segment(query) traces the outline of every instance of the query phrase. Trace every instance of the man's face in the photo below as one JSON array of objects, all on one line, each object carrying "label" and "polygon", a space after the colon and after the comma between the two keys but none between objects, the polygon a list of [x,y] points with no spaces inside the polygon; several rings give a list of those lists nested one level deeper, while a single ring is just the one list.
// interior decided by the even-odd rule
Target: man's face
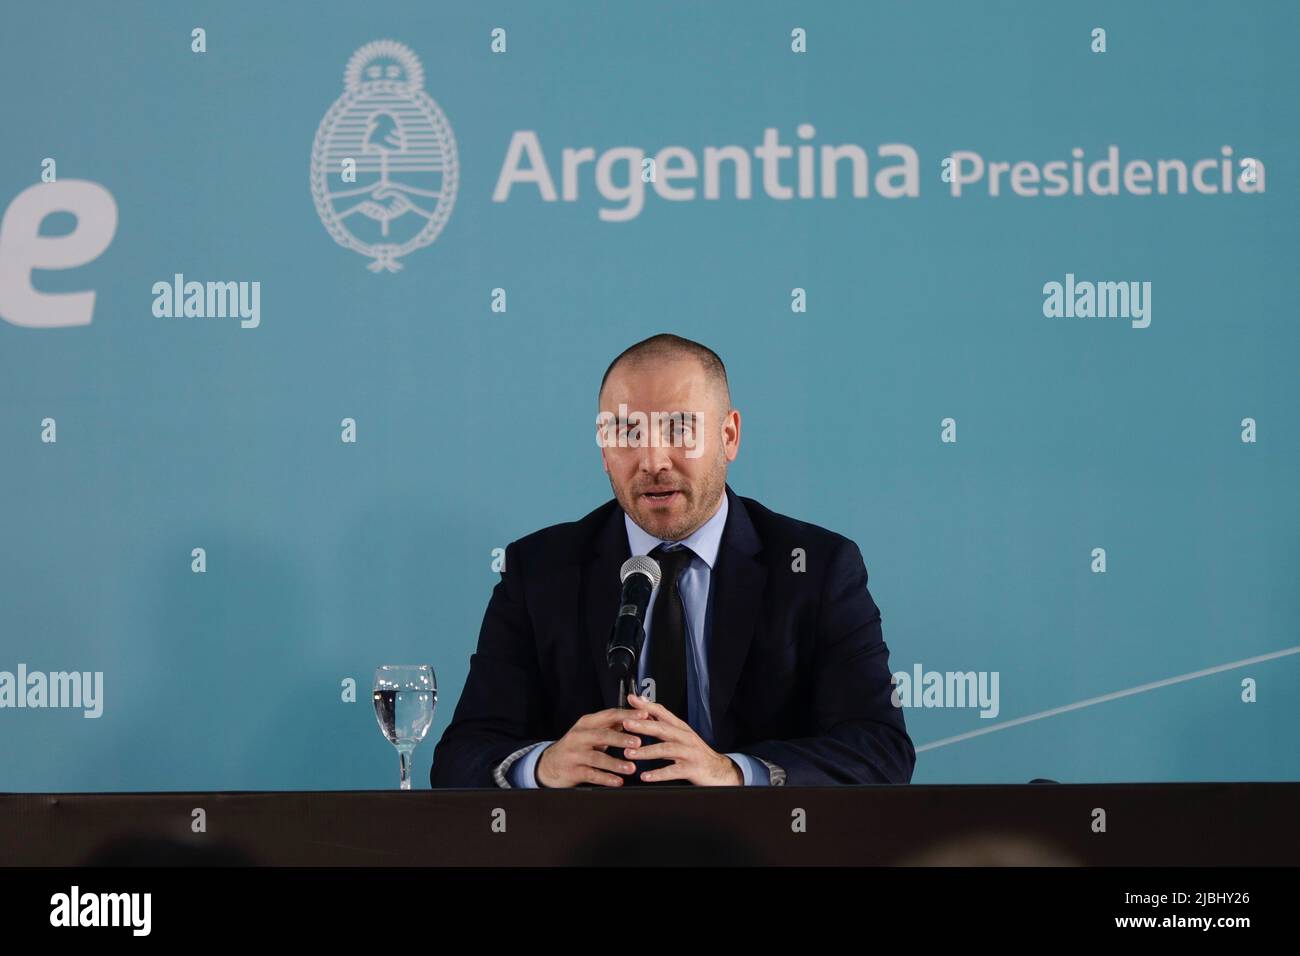
[{"label": "man's face", "polygon": [[650,534],[663,540],[680,540],[690,535],[715,514],[725,490],[727,465],[737,457],[740,434],[740,412],[724,413],[724,401],[711,387],[702,365],[692,357],[621,363],[610,373],[600,397],[600,414],[611,427],[598,426],[598,439],[603,435],[601,457],[617,501],[636,524]]}]

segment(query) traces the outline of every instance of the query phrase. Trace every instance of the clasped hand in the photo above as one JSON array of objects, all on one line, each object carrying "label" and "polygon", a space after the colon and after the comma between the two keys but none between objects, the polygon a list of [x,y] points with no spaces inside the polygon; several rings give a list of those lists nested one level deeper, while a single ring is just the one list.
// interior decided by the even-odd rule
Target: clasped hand
[{"label": "clasped hand", "polygon": [[[658,703],[629,693],[626,698],[634,709],[611,708],[581,717],[561,739],[544,750],[536,769],[537,778],[545,787],[570,787],[585,783],[616,787],[624,785],[622,774],[635,772],[635,764],[606,753],[606,747],[622,747],[626,757],[638,760],[670,760],[670,765],[639,773],[640,779],[647,782],[684,781],[701,786],[738,786],[743,784],[742,771],[730,758],[715,751],[704,742],[689,724]],[[658,742],[642,748],[638,733],[657,738]]]}]

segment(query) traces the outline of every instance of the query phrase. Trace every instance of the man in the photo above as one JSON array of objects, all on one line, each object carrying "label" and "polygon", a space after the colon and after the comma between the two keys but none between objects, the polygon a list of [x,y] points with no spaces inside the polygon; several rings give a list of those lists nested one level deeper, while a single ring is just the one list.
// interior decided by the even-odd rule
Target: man
[{"label": "man", "polygon": [[[492,592],[459,706],[435,751],[430,780],[434,787],[548,787],[649,785],[824,785],[910,782],[916,756],[901,710],[892,705],[888,653],[860,550],[846,536],[772,512],[754,500],[737,496],[726,483],[727,465],[738,456],[741,419],[731,402],[724,365],[710,348],[674,335],[660,334],[630,347],[610,363],[599,391],[598,441],[615,498],[580,520],[537,531],[507,546],[501,580]],[[621,565],[635,554],[651,554],[664,572],[646,611],[646,641],[638,664],[638,691],[622,702],[606,663],[606,644],[619,607]]]}]

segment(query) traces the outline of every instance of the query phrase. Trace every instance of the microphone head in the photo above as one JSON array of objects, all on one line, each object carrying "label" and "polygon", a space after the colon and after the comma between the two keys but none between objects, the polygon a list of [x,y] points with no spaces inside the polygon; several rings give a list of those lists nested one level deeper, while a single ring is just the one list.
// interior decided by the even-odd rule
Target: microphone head
[{"label": "microphone head", "polygon": [[644,574],[649,577],[653,588],[659,585],[662,574],[660,567],[657,561],[647,555],[637,555],[628,559],[622,566],[620,572],[620,581],[625,583],[629,575],[636,573]]}]

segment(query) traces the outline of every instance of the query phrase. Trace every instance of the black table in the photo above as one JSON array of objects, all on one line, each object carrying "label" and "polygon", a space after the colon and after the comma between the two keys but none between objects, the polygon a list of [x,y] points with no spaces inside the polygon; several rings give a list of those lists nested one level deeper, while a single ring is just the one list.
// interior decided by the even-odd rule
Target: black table
[{"label": "black table", "polygon": [[[1178,784],[889,786],[805,788],[716,788],[670,787],[636,789],[143,793],[0,795],[0,864],[10,866],[222,863],[309,866],[547,866],[576,864],[785,865],[1028,864],[1257,866],[1300,864],[1300,783],[1182,783]],[[1105,813],[1105,833],[1093,830],[1097,808]],[[207,832],[193,832],[198,819]]]}]

